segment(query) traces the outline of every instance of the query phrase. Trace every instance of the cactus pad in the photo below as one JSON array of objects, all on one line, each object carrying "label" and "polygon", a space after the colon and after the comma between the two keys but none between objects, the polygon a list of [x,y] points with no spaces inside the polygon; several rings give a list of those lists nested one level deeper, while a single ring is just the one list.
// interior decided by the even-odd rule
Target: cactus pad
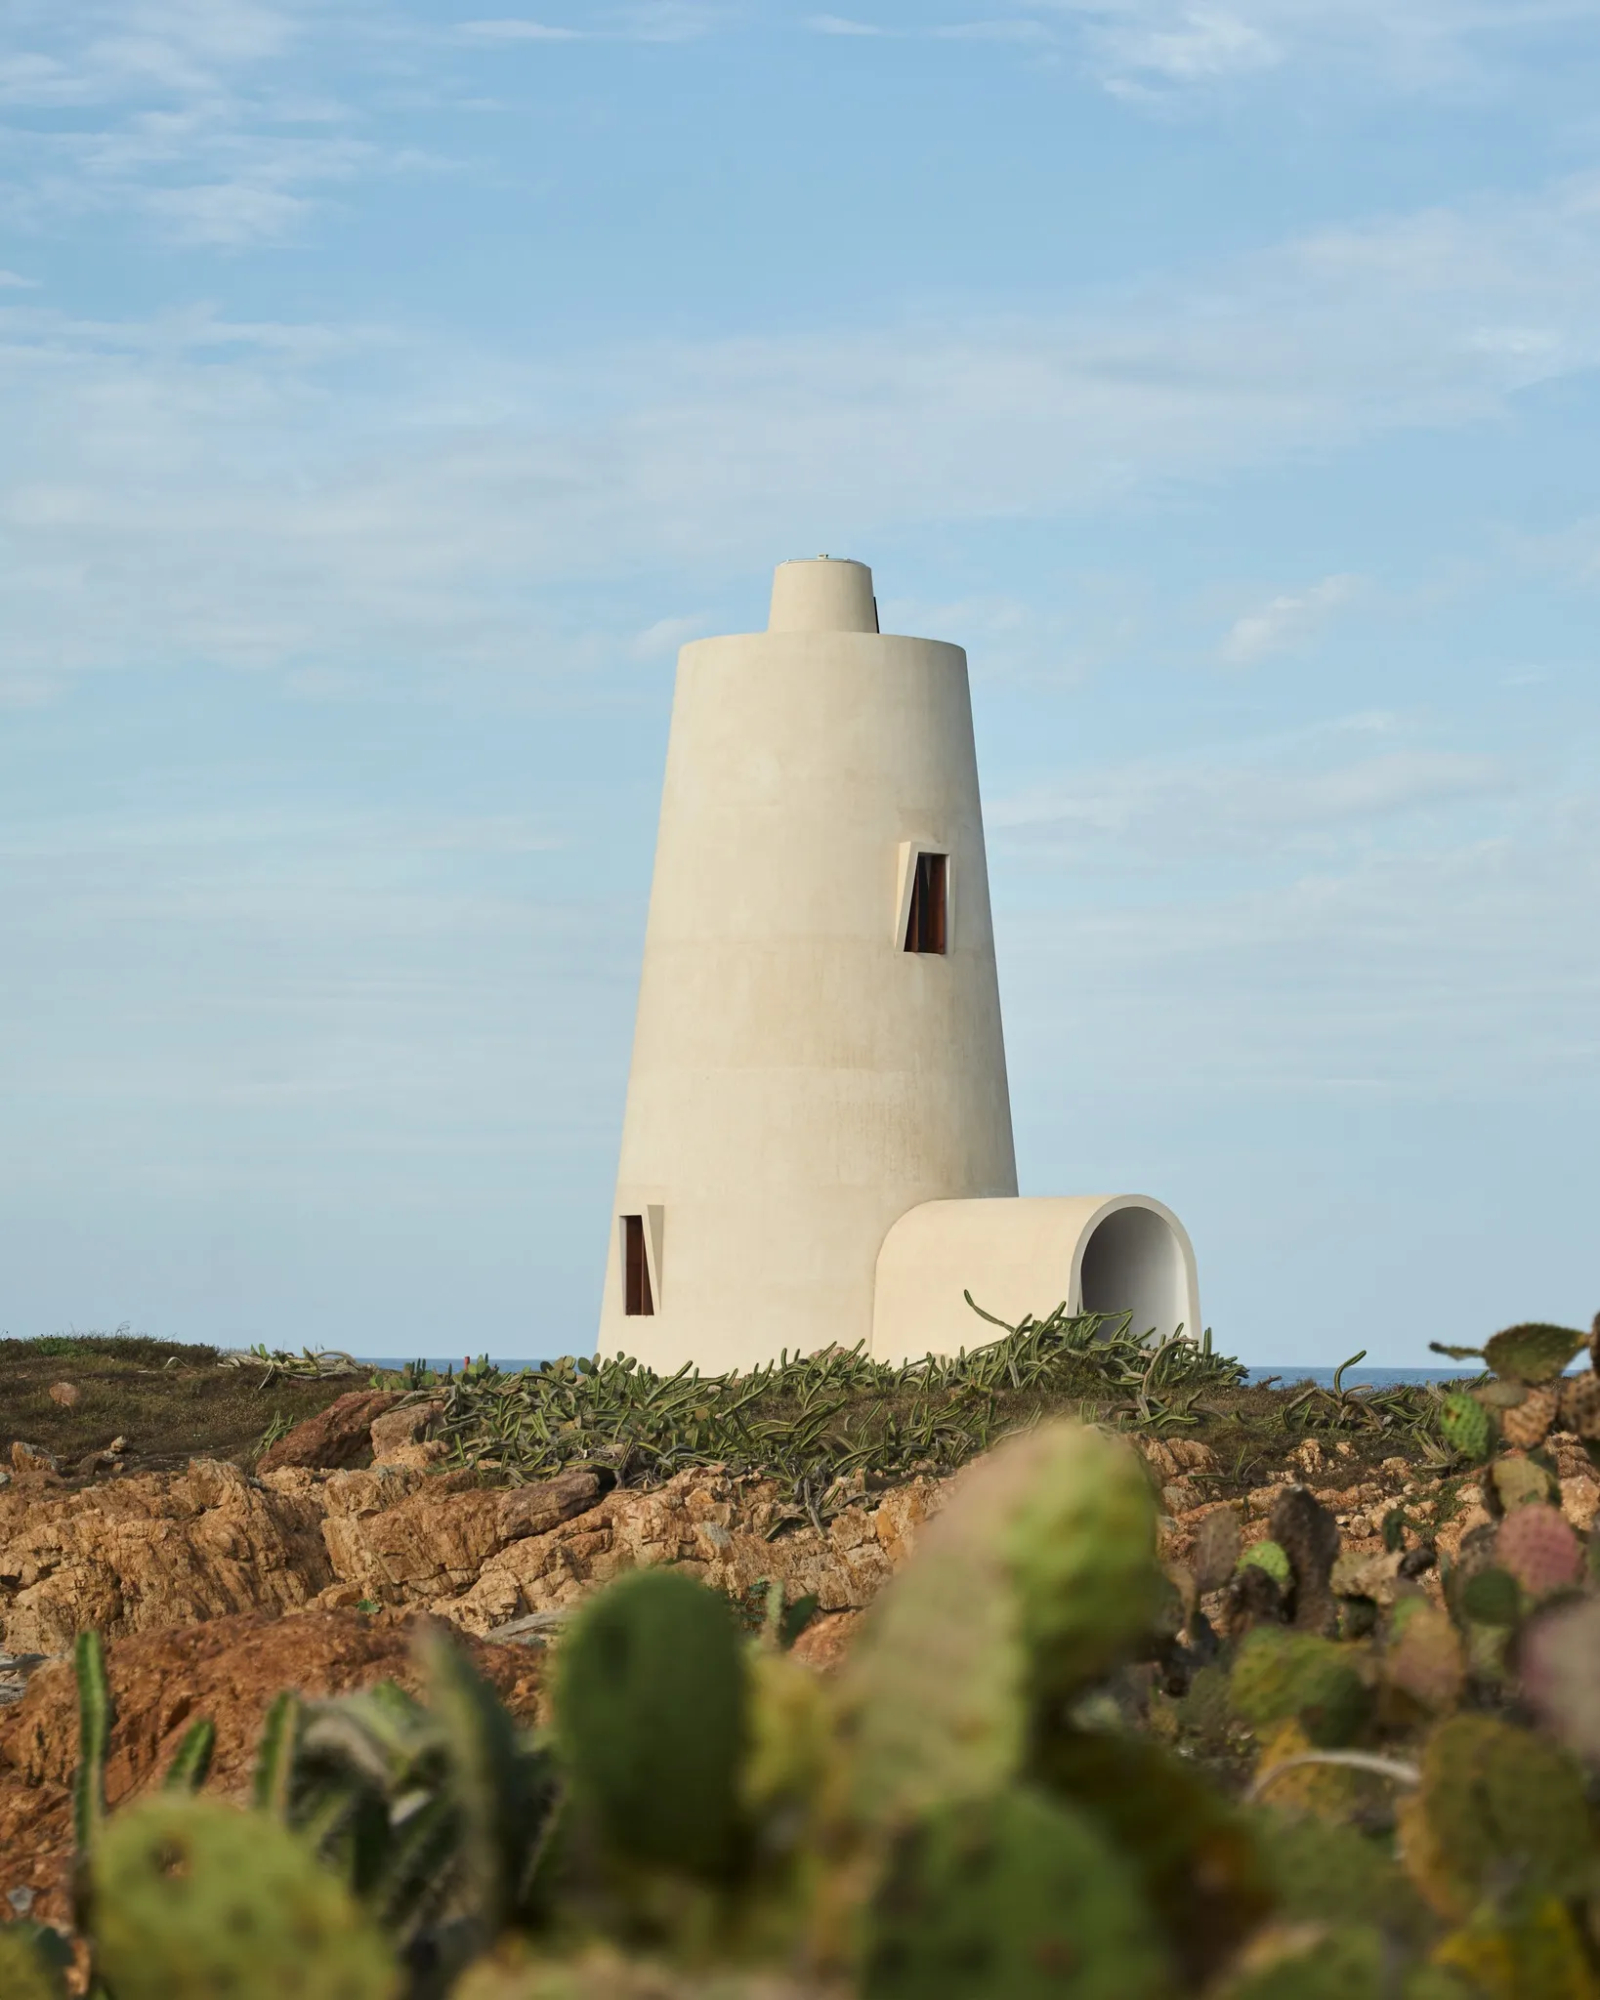
[{"label": "cactus pad", "polygon": [[1237,1509],[1225,1505],[1206,1515],[1199,1523],[1191,1565],[1199,1592],[1205,1595],[1224,1587],[1235,1568],[1241,1551],[1241,1524]]},{"label": "cactus pad", "polygon": [[1600,2000],[1600,1986],[1567,1905],[1553,1897],[1542,1897],[1508,1922],[1486,1914],[1443,1940],[1432,1955],[1435,1966],[1463,1973],[1476,1993],[1538,1996],[1538,2000]]},{"label": "cactus pad", "polygon": [[1562,1379],[1559,1390],[1560,1403],[1558,1420],[1561,1427],[1584,1439],[1600,1439],[1600,1377],[1592,1368]]},{"label": "cactus pad", "polygon": [[1492,1372],[1506,1379],[1533,1384],[1549,1382],[1560,1376],[1574,1356],[1588,1344],[1588,1336],[1576,1330],[1540,1323],[1518,1325],[1495,1334],[1482,1351]]},{"label": "cactus pad", "polygon": [[1348,1826],[1330,1824],[1316,1818],[1273,1812],[1270,1832],[1263,1840],[1281,1917],[1299,1923],[1371,1924],[1404,1944],[1418,1941],[1432,1928],[1428,1911],[1402,1869],[1367,1836]]},{"label": "cactus pad", "polygon": [[1519,1666],[1523,1693],[1540,1718],[1569,1749],[1590,1762],[1600,1759],[1600,1677],[1595,1674],[1595,1661],[1600,1658],[1600,1599],[1592,1597],[1557,1607],[1531,1621],[1519,1642]]},{"label": "cactus pad", "polygon": [[1422,1754],[1422,1788],[1401,1810],[1402,1850],[1408,1871],[1435,1907],[1465,1915],[1489,1888],[1564,1895],[1581,1892],[1593,1863],[1593,1839],[1581,1772],[1558,1748],[1526,1731],[1482,1715],[1461,1715],[1436,1727]]},{"label": "cactus pad", "polygon": [[0,1993],[7,2000],[63,2000],[64,1986],[33,1934],[33,1927],[7,1922],[0,1925]]},{"label": "cactus pad", "polygon": [[728,1873],[735,1863],[740,1826],[738,1780],[746,1733],[746,1668],[728,1602],[686,1576],[665,1568],[629,1574],[595,1599],[582,1613],[560,1649],[555,1694],[556,1730],[576,1799],[610,1852],[640,1862],[712,1878]]},{"label": "cactus pad", "polygon": [[1529,1504],[1545,1502],[1553,1497],[1552,1481],[1543,1468],[1532,1460],[1521,1455],[1509,1454],[1496,1459],[1491,1474],[1495,1494],[1502,1509],[1507,1513]]},{"label": "cactus pad", "polygon": [[1369,1924],[1354,1922],[1339,1925],[1275,1924],[1254,1941],[1233,1975],[1219,1990],[1214,2000],[1384,2000],[1392,1990],[1386,1975],[1387,1950],[1382,1935]]},{"label": "cactus pad", "polygon": [[1439,1421],[1443,1438],[1452,1449],[1477,1461],[1486,1458],[1492,1446],[1494,1427],[1490,1414],[1478,1400],[1465,1391],[1452,1391],[1443,1398]]},{"label": "cactus pad", "polygon": [[1126,1442],[1086,1426],[1055,1426],[1051,1446],[1002,1530],[1001,1552],[1016,1600],[1019,1633],[1029,1660],[1029,1678],[1036,1692],[1065,1699],[1114,1665],[1132,1642],[1149,1631],[1166,1587],[1156,1561],[1156,1510],[1142,1461]]},{"label": "cactus pad", "polygon": [[221,1992],[251,2000],[393,2000],[399,1980],[387,1947],[335,1877],[319,1866],[305,1846],[273,1820],[180,1792],[163,1792],[121,1811],[106,1822],[90,1863],[89,1892],[99,1967],[118,2000],[213,2000]]},{"label": "cactus pad", "polygon": [[1036,2000],[1161,2000],[1173,1990],[1170,1970],[1152,1933],[1148,1912],[1125,1863],[1083,1816],[1029,1791],[1014,1789],[989,1800],[942,1807],[908,1830],[897,1846],[867,1917],[862,2000]]},{"label": "cactus pad", "polygon": [[1105,1668],[1150,1624],[1168,1587],[1154,1559],[1156,1506],[1141,1463],[1126,1444],[1080,1425],[1057,1423],[1015,1438],[963,1477],[960,1490],[919,1542],[918,1553],[876,1603],[847,1670],[844,1693],[855,1718],[857,1799],[869,1818],[925,1810],[944,1798],[988,1795],[1018,1771],[1035,1701],[1058,1702]]},{"label": "cactus pad", "polygon": [[1397,1611],[1383,1663],[1384,1681],[1424,1709],[1439,1715],[1453,1709],[1460,1697],[1465,1677],[1465,1663],[1458,1634],[1447,1615],[1424,1599],[1403,1600]]},{"label": "cactus pad", "polygon": [[1555,1384],[1543,1384],[1529,1389],[1516,1405],[1503,1411],[1500,1418],[1501,1432],[1508,1446],[1526,1450],[1534,1449],[1543,1442],[1558,1414],[1561,1392]]},{"label": "cactus pad", "polygon": [[1258,1731],[1291,1719],[1299,1721],[1313,1745],[1327,1747],[1349,1742],[1363,1724],[1371,1708],[1371,1694],[1356,1662],[1361,1656],[1351,1648],[1315,1635],[1262,1628],[1246,1637],[1234,1665],[1230,1685],[1233,1702],[1240,1715]]},{"label": "cactus pad", "polygon": [[1133,1869],[1145,1900],[1163,1927],[1170,1950],[1190,1986],[1199,1987],[1225,1963],[1271,1906],[1267,1865],[1249,1818],[1212,1788],[1187,1760],[1150,1741],[1127,1733],[1056,1731],[1038,1745],[1037,1778],[1056,1796],[1091,1819]]},{"label": "cactus pad", "polygon": [[1500,1527],[1496,1545],[1497,1563],[1511,1574],[1525,1591],[1536,1598],[1577,1585],[1583,1573],[1585,1554],[1577,1536],[1557,1507],[1541,1504],[1527,1504],[1510,1513]]},{"label": "cactus pad", "polygon": [[1282,1589],[1287,1588],[1293,1578],[1288,1554],[1275,1540],[1266,1539],[1252,1545],[1239,1557],[1238,1568],[1253,1567],[1261,1569]]}]

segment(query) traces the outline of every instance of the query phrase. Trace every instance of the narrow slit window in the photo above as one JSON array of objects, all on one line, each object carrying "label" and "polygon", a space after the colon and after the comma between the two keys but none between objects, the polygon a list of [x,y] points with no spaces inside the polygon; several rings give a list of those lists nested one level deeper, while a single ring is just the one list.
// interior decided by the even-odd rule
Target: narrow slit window
[{"label": "narrow slit window", "polygon": [[943,954],[947,951],[948,858],[945,854],[924,852],[916,856],[904,948],[907,952]]},{"label": "narrow slit window", "polygon": [[622,1219],[625,1304],[625,1315],[630,1316],[654,1316],[654,1307],[646,1249],[644,1218],[639,1215],[625,1215]]}]

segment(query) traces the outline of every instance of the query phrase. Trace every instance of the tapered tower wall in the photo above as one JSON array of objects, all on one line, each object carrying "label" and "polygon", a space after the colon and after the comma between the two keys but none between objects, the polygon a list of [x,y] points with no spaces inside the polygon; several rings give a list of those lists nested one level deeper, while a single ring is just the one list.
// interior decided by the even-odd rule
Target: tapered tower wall
[{"label": "tapered tower wall", "polygon": [[[686,645],[679,662],[598,1347],[668,1370],[688,1360],[710,1372],[872,1336],[875,1262],[889,1227],[911,1207],[935,1199],[1016,1194],[1016,1177],[966,660],[958,646],[878,633],[869,570],[828,560],[779,566],[768,632]],[[944,951],[904,949],[918,852],[946,856]],[[628,1314],[628,1216],[652,1311]]]}]

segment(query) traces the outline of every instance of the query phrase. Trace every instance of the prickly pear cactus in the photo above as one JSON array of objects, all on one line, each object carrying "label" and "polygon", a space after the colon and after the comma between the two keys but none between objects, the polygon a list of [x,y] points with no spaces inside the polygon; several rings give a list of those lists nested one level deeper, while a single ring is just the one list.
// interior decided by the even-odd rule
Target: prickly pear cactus
[{"label": "prickly pear cactus", "polygon": [[1031,1761],[1035,1781],[1093,1822],[1130,1867],[1187,1986],[1201,1987],[1233,1954],[1270,1909],[1273,1898],[1267,1863],[1252,1820],[1201,1776],[1187,1760],[1130,1731],[1042,1730]]},{"label": "prickly pear cactus", "polygon": [[1282,1588],[1288,1586],[1293,1576],[1288,1554],[1278,1542],[1265,1538],[1245,1549],[1238,1560],[1238,1568],[1256,1567],[1267,1574]]},{"label": "prickly pear cactus", "polygon": [[878,1600],[850,1661],[844,1692],[853,1718],[858,1806],[872,1819],[919,1811],[949,1797],[988,1795],[1006,1784],[1021,1766],[1033,1711],[1039,1703],[1061,1702],[1110,1665],[1151,1623],[1167,1586],[1155,1562],[1155,1502],[1142,1467],[1128,1445],[1084,1426],[1052,1423],[1013,1440],[964,1475],[960,1490],[920,1542],[917,1555]]},{"label": "prickly pear cactus", "polygon": [[555,1691],[556,1729],[576,1802],[613,1855],[711,1880],[727,1876],[736,1865],[740,1835],[739,1776],[747,1734],[747,1687],[740,1641],[728,1602],[686,1576],[668,1569],[648,1569],[626,1576],[590,1603],[559,1650]]},{"label": "prickly pear cactus", "polygon": [[162,1792],[107,1819],[89,1865],[88,1900],[98,1971],[118,2000],[211,2000],[223,1993],[245,2000],[395,2000],[399,1979],[389,1949],[334,1876],[319,1866],[307,1848],[274,1820],[181,1792]]},{"label": "prickly pear cactus", "polygon": [[1536,1996],[1538,2000],[1600,2000],[1600,1987],[1569,1909],[1559,1898],[1540,1897],[1508,1919],[1486,1911],[1442,1941],[1433,1954],[1434,1965],[1465,1974],[1474,1992],[1493,1996],[1493,2000],[1522,2000],[1522,1996]]},{"label": "prickly pear cactus", "polygon": [[1559,1408],[1557,1421],[1561,1427],[1584,1439],[1600,1439],[1600,1376],[1591,1368],[1561,1379],[1559,1387]]},{"label": "prickly pear cactus", "polygon": [[1441,1716],[1455,1709],[1465,1682],[1466,1664],[1459,1636],[1448,1615],[1423,1598],[1411,1598],[1397,1604],[1382,1662],[1385,1687],[1430,1713]]},{"label": "prickly pear cactus", "polygon": [[7,2000],[63,2000],[65,1989],[59,1975],[59,1968],[50,1962],[29,1925],[0,1923],[0,1994]]},{"label": "prickly pear cactus", "polygon": [[1156,1506],[1141,1462],[1127,1443],[1087,1426],[1055,1426],[1035,1479],[1005,1523],[999,1551],[1015,1594],[1021,1639],[1028,1655],[1030,1681],[1037,1694],[1064,1700],[1116,1663],[1130,1643],[1149,1631],[1165,1588],[1156,1560]]},{"label": "prickly pear cactus", "polygon": [[1553,1482],[1543,1467],[1528,1457],[1515,1453],[1508,1453],[1495,1459],[1491,1471],[1491,1481],[1496,1501],[1506,1514],[1526,1505],[1548,1502],[1553,1496]]},{"label": "prickly pear cactus", "polygon": [[1496,1560],[1533,1599],[1576,1586],[1584,1571],[1584,1551],[1576,1535],[1559,1510],[1547,1504],[1533,1503],[1515,1508],[1501,1524],[1496,1541]]},{"label": "prickly pear cactus", "polygon": [[1508,1328],[1492,1337],[1483,1350],[1484,1358],[1495,1374],[1505,1379],[1535,1385],[1555,1380],[1589,1339],[1580,1331],[1542,1323],[1529,1323]]},{"label": "prickly pear cactus", "polygon": [[1230,1683],[1232,1700],[1239,1714],[1257,1730],[1290,1720],[1299,1721],[1313,1744],[1324,1747],[1348,1743],[1366,1721],[1372,1705],[1371,1691],[1361,1669],[1362,1656],[1355,1649],[1314,1635],[1262,1628],[1247,1637],[1234,1664]]},{"label": "prickly pear cactus", "polygon": [[1440,1914],[1465,1918],[1489,1890],[1566,1895],[1581,1893],[1595,1861],[1594,1839],[1581,1772],[1557,1747],[1530,1732],[1482,1715],[1461,1715],[1442,1723],[1430,1736],[1422,1758],[1422,1787],[1400,1807],[1401,1852],[1408,1874]]},{"label": "prickly pear cactus", "polygon": [[1360,1924],[1376,1927],[1394,1947],[1414,1947],[1426,1939],[1434,1927],[1428,1910],[1404,1871],[1369,1837],[1348,1826],[1327,1823],[1319,1819],[1275,1810],[1261,1842],[1281,1918],[1294,1923]]},{"label": "prickly pear cactus", "polygon": [[1382,1934],[1370,1925],[1354,1922],[1346,1924],[1285,1924],[1269,1928],[1252,1943],[1232,1977],[1217,1990],[1213,2000],[1387,2000],[1393,1989],[1387,1974],[1388,1951]]},{"label": "prickly pear cactus", "polygon": [[986,1800],[939,1807],[902,1835],[867,1916],[861,2000],[1106,2000],[1162,2000],[1176,1989],[1129,1868],[1088,1821],[1063,1806],[1019,1788]]},{"label": "prickly pear cactus", "polygon": [[1443,1398],[1439,1419],[1440,1429],[1446,1443],[1453,1449],[1472,1459],[1481,1461],[1487,1457],[1492,1447],[1495,1433],[1493,1421],[1488,1410],[1470,1394],[1464,1391],[1452,1391]]},{"label": "prickly pear cactus", "polygon": [[1529,1388],[1515,1406],[1504,1410],[1500,1418],[1501,1433],[1509,1446],[1525,1450],[1534,1449],[1543,1442],[1558,1414],[1562,1392],[1553,1383]]}]

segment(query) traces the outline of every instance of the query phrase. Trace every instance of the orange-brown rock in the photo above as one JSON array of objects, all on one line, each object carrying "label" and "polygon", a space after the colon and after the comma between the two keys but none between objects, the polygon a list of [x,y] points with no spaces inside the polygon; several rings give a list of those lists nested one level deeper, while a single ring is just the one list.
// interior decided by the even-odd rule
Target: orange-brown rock
[{"label": "orange-brown rock", "polygon": [[592,1508],[545,1533],[511,1541],[484,1560],[475,1584],[451,1600],[437,1599],[431,1607],[473,1632],[486,1633],[516,1617],[570,1605],[590,1588],[630,1569],[671,1562],[716,1588],[738,1596],[763,1582],[782,1581],[788,1600],[814,1593],[825,1612],[858,1609],[869,1602],[913,1543],[920,1525],[942,1502],[940,1483],[926,1476],[845,1509],[821,1529],[786,1506],[774,1481],[734,1478],[716,1467],[684,1472],[651,1492],[616,1489]]},{"label": "orange-brown rock", "polygon": [[[427,1621],[412,1614],[313,1612],[280,1617],[258,1613],[129,1637],[110,1646],[106,1664],[116,1713],[107,1772],[107,1796],[112,1806],[158,1782],[188,1727],[202,1716],[213,1720],[217,1733],[209,1787],[225,1796],[246,1794],[265,1710],[281,1687],[295,1686],[309,1698],[333,1696],[389,1678],[416,1690],[415,1638]],[[0,1714],[0,1899],[14,1890],[32,1891],[31,1915],[46,1921],[67,1922],[72,1833],[68,1789],[76,1756],[75,1682],[64,1661],[38,1671],[21,1702]],[[525,1648],[464,1640],[478,1666],[516,1716],[532,1721],[538,1708],[539,1656]]]},{"label": "orange-brown rock", "polygon": [[76,1492],[47,1480],[17,1480],[0,1492],[0,1647],[14,1653],[63,1654],[78,1630],[94,1627],[110,1637],[258,1609],[278,1611],[368,1603],[433,1609],[480,1635],[522,1614],[562,1607],[622,1570],[658,1563],[684,1564],[714,1586],[738,1593],[777,1578],[791,1600],[812,1592],[828,1612],[866,1605],[913,1542],[918,1525],[940,1501],[938,1482],[923,1477],[880,1497],[864,1495],[821,1528],[784,1501],[776,1482],[733,1478],[716,1467],[688,1470],[654,1491],[603,1490],[606,1476],[577,1468],[537,1487],[496,1491],[462,1486],[467,1474],[435,1476],[393,1464],[326,1474],[290,1466],[253,1480],[231,1464],[196,1460],[186,1473],[119,1478]]},{"label": "orange-brown rock", "polygon": [[201,1460],[180,1475],[154,1474],[111,1481],[72,1492],[54,1482],[18,1481],[0,1491],[0,1648],[15,1653],[61,1653],[69,1648],[77,1631],[92,1627],[110,1635],[194,1622],[257,1609],[283,1611],[302,1607],[334,1578],[321,1531],[323,1508],[311,1496],[274,1492],[249,1479],[232,1463]]},{"label": "orange-brown rock", "polygon": [[261,1472],[290,1467],[331,1469],[356,1465],[370,1454],[372,1447],[371,1427],[375,1421],[405,1399],[399,1391],[360,1390],[342,1395],[325,1409],[299,1423],[263,1453],[256,1468]]}]

